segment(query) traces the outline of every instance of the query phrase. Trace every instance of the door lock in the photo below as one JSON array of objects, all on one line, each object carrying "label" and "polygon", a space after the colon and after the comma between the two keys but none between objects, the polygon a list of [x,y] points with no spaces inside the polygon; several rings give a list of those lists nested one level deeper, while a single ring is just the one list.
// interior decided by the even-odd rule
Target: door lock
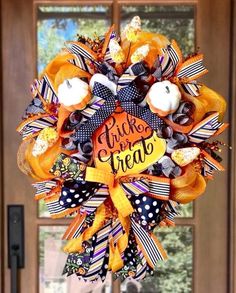
[{"label": "door lock", "polygon": [[19,288],[18,283],[18,269],[24,268],[24,205],[8,205],[7,209],[8,217],[8,266],[11,270],[11,293],[17,293]]}]

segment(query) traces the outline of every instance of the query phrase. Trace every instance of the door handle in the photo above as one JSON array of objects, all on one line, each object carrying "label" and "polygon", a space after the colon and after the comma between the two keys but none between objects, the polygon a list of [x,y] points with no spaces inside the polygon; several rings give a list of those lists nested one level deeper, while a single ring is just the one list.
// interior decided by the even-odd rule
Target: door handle
[{"label": "door handle", "polygon": [[8,217],[8,266],[11,270],[11,293],[19,293],[19,287],[18,270],[24,267],[24,205],[8,205],[7,209]]}]

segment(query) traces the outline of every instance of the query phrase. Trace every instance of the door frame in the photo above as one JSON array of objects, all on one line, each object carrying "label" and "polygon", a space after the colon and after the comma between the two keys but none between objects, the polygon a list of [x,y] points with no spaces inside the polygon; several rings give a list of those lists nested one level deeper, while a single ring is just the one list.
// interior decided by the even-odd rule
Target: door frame
[{"label": "door frame", "polygon": [[231,123],[230,127],[231,129],[229,139],[229,143],[232,148],[231,152],[229,154],[229,171],[231,175],[228,180],[229,186],[229,202],[228,207],[229,213],[229,217],[228,221],[229,225],[229,234],[228,257],[229,283],[229,292],[231,293],[236,292],[236,282],[235,278],[236,270],[236,184],[235,180],[236,176],[236,116],[236,0],[231,0],[231,18],[230,33],[231,37],[230,44],[230,62],[232,65],[230,69],[230,74],[229,89],[231,100],[230,123]]}]

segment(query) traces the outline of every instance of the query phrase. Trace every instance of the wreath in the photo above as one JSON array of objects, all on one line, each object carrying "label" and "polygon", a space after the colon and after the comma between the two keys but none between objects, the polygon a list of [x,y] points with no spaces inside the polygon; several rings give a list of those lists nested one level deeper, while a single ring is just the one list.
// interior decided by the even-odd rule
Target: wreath
[{"label": "wreath", "polygon": [[36,181],[32,184],[36,189],[36,199],[44,199],[52,218],[59,218],[74,215],[63,237],[67,242],[64,249],[68,256],[63,273],[69,275],[75,274],[85,280],[92,281],[100,279],[104,281],[108,271],[112,271],[116,277],[123,279],[130,277],[139,280],[152,273],[158,261],[166,259],[167,255],[153,231],[161,226],[174,226],[174,218],[179,212],[179,206],[192,201],[204,193],[207,181],[213,178],[214,170],[223,171],[218,152],[223,142],[217,141],[206,142],[210,138],[218,136],[229,125],[221,121],[226,109],[226,102],[221,96],[196,80],[208,72],[203,63],[203,55],[196,52],[184,58],[179,47],[175,41],[170,42],[164,35],[142,31],[140,18],[135,16],[119,37],[112,26],[104,36],[91,39],[79,35],[77,41],[66,43],[64,49],[49,63],[39,79],[35,80],[31,86],[32,100],[25,111],[22,122],[17,129],[23,139],[18,152],[18,164],[21,170]]}]

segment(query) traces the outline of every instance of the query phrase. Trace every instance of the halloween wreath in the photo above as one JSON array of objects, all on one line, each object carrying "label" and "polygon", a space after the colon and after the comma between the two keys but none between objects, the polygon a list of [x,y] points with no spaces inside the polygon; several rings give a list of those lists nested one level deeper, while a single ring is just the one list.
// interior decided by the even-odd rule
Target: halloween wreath
[{"label": "halloween wreath", "polygon": [[203,63],[203,54],[196,53],[184,58],[176,42],[171,42],[163,35],[142,31],[140,19],[137,15],[125,28],[119,38],[112,26],[103,37],[88,38],[78,35],[78,41],[66,43],[65,49],[51,61],[42,74],[31,86],[32,100],[25,111],[22,122],[17,129],[24,139],[18,150],[18,164],[21,170],[35,179],[36,199],[44,199],[52,218],[74,215],[63,237],[67,242],[64,249],[68,256],[63,273],[68,275],[75,274],[85,280],[93,281],[100,278],[103,282],[108,271],[112,271],[116,277],[123,279],[131,277],[137,280],[143,279],[147,274],[152,274],[157,262],[166,258],[166,253],[153,232],[154,228],[160,226],[174,226],[174,218],[178,213],[178,205],[190,202],[204,193],[208,179],[212,179],[214,170],[223,170],[220,157],[217,153],[222,142],[216,141],[206,142],[209,138],[218,136],[229,124],[221,122],[226,108],[226,103],[223,97],[196,80],[208,72]]}]

